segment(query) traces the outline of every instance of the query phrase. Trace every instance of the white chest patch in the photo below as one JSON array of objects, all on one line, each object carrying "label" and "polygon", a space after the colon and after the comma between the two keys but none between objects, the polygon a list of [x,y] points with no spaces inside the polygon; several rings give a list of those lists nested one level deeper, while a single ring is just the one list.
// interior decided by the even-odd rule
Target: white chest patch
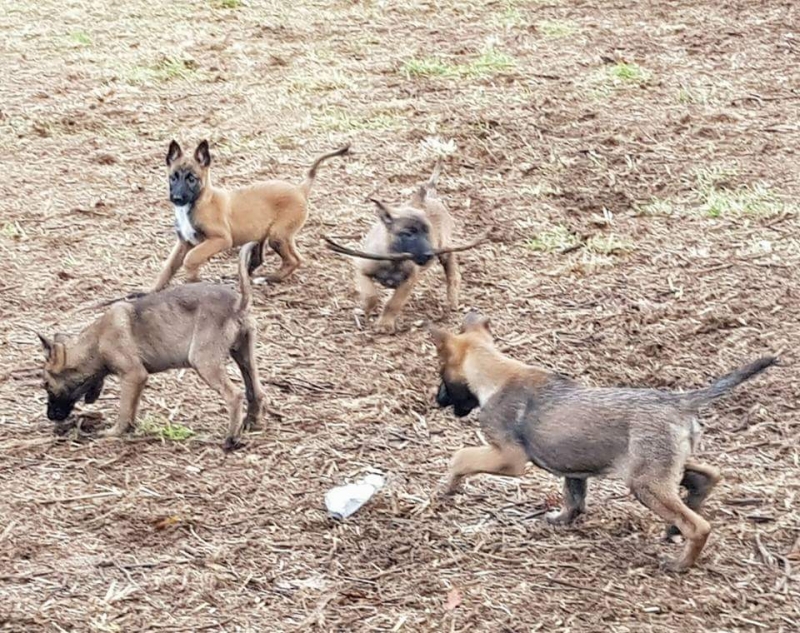
[{"label": "white chest patch", "polygon": [[174,205],[175,221],[175,228],[181,240],[193,245],[197,245],[201,241],[197,233],[190,220],[189,216],[191,209],[191,205],[178,206]]}]

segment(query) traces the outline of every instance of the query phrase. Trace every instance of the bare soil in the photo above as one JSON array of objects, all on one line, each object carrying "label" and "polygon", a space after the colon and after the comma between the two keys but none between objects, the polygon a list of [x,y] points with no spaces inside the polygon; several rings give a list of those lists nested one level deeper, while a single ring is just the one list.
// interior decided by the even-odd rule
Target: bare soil
[{"label": "bare soil", "polygon": [[[290,631],[800,631],[800,549],[799,292],[800,9],[795,2],[585,1],[331,1],[105,2],[0,0],[0,342],[0,628],[11,631]],[[437,367],[424,320],[456,328],[462,315],[446,313],[442,271],[430,270],[404,313],[397,336],[378,335],[358,316],[350,263],[323,248],[324,233],[354,243],[373,220],[368,194],[399,202],[428,174],[438,154],[448,154],[440,186],[465,241],[491,226],[492,242],[463,256],[463,306],[488,313],[502,349],[516,358],[554,368],[589,384],[691,389],[765,353],[778,353],[783,363],[705,411],[702,458],[720,467],[725,477],[706,505],[714,533],[697,567],[680,576],[660,568],[681,546],[662,542],[663,525],[617,482],[591,482],[588,514],[571,528],[550,528],[540,516],[560,501],[560,481],[532,467],[519,481],[478,475],[448,504],[436,496],[453,450],[481,441],[473,417],[461,421],[433,406]],[[79,409],[82,427],[58,435],[46,417],[36,330],[74,333],[98,314],[92,304],[150,285],[174,240],[163,160],[172,137],[188,145],[211,139],[216,183],[231,186],[271,177],[299,180],[315,155],[351,140],[354,155],[324,165],[312,195],[311,218],[298,239],[305,266],[286,284],[258,288],[255,304],[260,367],[274,412],[242,451],[224,454],[224,403],[189,371],[152,377],[142,401],[139,433],[121,442],[94,437],[117,416],[118,388],[113,379],[99,403]],[[387,473],[388,485],[360,512],[341,524],[326,517],[324,491],[372,470]],[[234,253],[203,269],[209,280],[235,275]],[[195,434],[178,440],[166,425]]]}]

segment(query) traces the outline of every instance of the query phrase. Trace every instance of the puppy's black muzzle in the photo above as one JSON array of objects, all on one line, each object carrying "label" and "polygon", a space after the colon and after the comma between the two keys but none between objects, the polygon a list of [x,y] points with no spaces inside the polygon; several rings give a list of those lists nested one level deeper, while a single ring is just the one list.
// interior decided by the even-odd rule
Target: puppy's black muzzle
[{"label": "puppy's black muzzle", "polygon": [[71,401],[48,401],[47,416],[50,421],[64,421],[69,416],[73,409],[75,403]]},{"label": "puppy's black muzzle", "polygon": [[445,408],[449,406],[453,407],[454,414],[458,417],[465,417],[473,410],[479,407],[480,403],[467,386],[457,383],[448,384],[442,380],[437,395],[436,400],[440,407]]},{"label": "puppy's black muzzle", "polygon": [[421,253],[419,254],[415,254],[413,259],[414,263],[419,266],[423,266],[432,260],[434,256],[433,253]]}]

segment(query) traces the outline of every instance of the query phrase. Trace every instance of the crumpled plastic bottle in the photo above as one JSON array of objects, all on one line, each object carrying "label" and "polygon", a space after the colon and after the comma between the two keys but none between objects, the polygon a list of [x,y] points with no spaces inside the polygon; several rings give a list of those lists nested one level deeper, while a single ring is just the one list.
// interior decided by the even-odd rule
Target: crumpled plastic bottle
[{"label": "crumpled plastic bottle", "polygon": [[385,480],[383,476],[376,474],[370,474],[355,483],[336,487],[328,491],[325,495],[325,502],[327,509],[331,516],[340,520],[349,517],[364,505],[374,494],[378,490],[383,487]]}]

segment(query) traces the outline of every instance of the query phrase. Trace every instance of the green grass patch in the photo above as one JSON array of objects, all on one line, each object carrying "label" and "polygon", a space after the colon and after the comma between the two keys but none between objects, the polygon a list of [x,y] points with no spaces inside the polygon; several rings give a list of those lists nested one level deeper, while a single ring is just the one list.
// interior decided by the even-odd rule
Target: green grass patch
[{"label": "green grass patch", "polygon": [[635,248],[632,242],[626,238],[622,238],[613,234],[606,235],[594,235],[586,242],[586,247],[589,252],[599,255],[616,255],[628,253],[634,250]]},{"label": "green grass patch", "polygon": [[215,0],[211,3],[214,8],[221,9],[233,10],[241,8],[244,4],[243,0]]},{"label": "green grass patch", "polygon": [[351,110],[340,108],[329,108],[316,117],[316,122],[320,128],[328,131],[345,132],[395,129],[401,126],[406,117],[402,113],[390,111],[375,111],[364,116],[358,114]]},{"label": "green grass patch", "polygon": [[8,239],[14,240],[18,240],[22,239],[26,236],[24,231],[17,221],[4,223],[0,229],[0,235]]},{"label": "green grass patch", "polygon": [[604,75],[607,80],[616,87],[636,85],[642,85],[648,82],[652,76],[649,71],[634,63],[619,62],[604,68]]},{"label": "green grass patch", "polygon": [[526,243],[526,247],[537,252],[553,252],[560,251],[575,246],[580,242],[579,238],[562,225],[556,225],[553,228],[539,232]]},{"label": "green grass patch", "polygon": [[566,21],[554,20],[543,20],[536,23],[537,31],[544,36],[550,38],[563,38],[577,33],[578,29],[574,23]]},{"label": "green grass patch", "polygon": [[77,45],[86,47],[91,46],[93,42],[90,36],[86,33],[82,31],[76,31],[71,33],[70,33],[68,37],[71,42]]},{"label": "green grass patch", "polygon": [[138,430],[145,435],[156,437],[163,440],[174,441],[184,441],[195,435],[194,431],[182,425],[173,423],[168,420],[162,422],[151,416],[147,416],[141,420],[138,426]]},{"label": "green grass patch", "polygon": [[662,216],[673,215],[675,212],[675,206],[669,201],[664,199],[654,198],[646,203],[636,205],[635,210],[639,215],[652,216]]},{"label": "green grass patch", "polygon": [[130,69],[126,75],[126,79],[129,83],[136,84],[148,84],[165,82],[175,80],[183,80],[188,79],[196,75],[198,68],[197,63],[189,59],[170,57],[164,57],[151,66],[136,66]]},{"label": "green grass patch", "polygon": [[453,64],[438,58],[423,58],[419,59],[413,58],[405,61],[402,68],[404,74],[409,78],[417,77],[430,78],[452,78],[469,77],[473,78],[491,76],[507,72],[515,68],[516,62],[513,57],[492,47],[487,47],[476,59],[463,64]]}]

